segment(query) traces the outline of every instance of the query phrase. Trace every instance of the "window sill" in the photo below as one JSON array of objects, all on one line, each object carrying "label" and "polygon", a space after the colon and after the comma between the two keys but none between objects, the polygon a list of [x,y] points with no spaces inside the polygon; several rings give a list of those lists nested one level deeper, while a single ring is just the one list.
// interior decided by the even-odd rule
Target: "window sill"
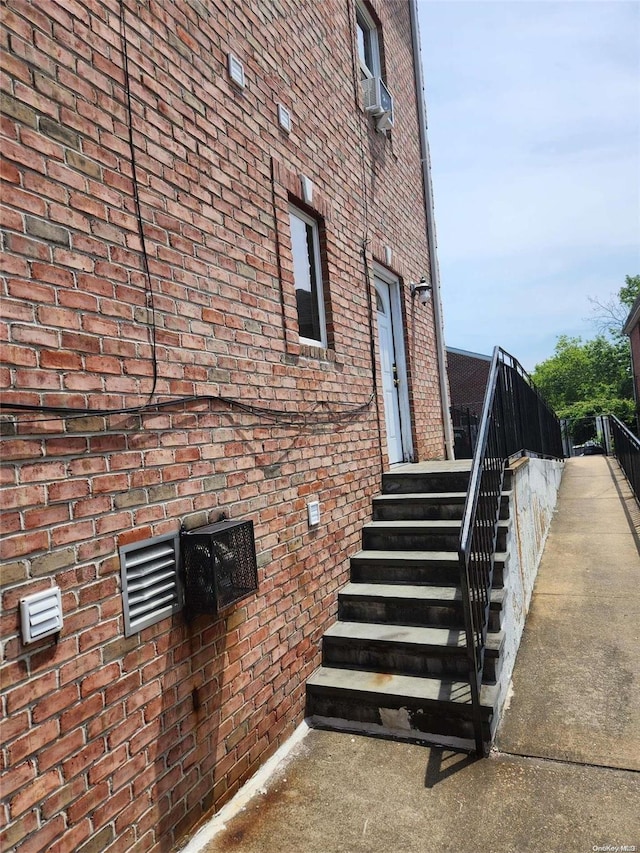
[{"label": "window sill", "polygon": [[319,345],[300,343],[300,357],[311,358],[329,362],[336,362],[336,355],[334,350]]},{"label": "window sill", "polygon": [[304,361],[311,361],[323,363],[328,367],[333,366],[339,369],[343,367],[342,363],[339,361],[335,350],[301,343],[294,352],[290,352],[282,356],[283,363],[291,365],[297,365]]}]

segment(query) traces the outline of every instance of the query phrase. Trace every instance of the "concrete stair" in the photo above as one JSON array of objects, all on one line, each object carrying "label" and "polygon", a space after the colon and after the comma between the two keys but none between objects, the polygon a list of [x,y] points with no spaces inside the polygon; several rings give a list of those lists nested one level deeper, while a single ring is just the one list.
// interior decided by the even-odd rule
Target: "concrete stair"
[{"label": "concrete stair", "polygon": [[[316,713],[311,720],[316,726],[403,739],[418,740],[444,745],[470,745],[473,737],[469,682],[399,675],[390,673],[327,667],[323,666],[313,675],[313,683],[308,683]],[[487,739],[490,735],[490,721],[496,696],[496,687],[484,686],[481,697]]]},{"label": "concrete stair", "polygon": [[[351,558],[351,581],[338,594],[338,621],[325,633],[322,643],[322,665],[307,682],[307,718],[313,726],[468,748],[474,748],[467,656],[457,554],[462,512],[469,478],[470,460],[451,463],[438,462],[399,466],[383,476],[383,492],[373,500],[373,521],[363,527],[363,549]],[[503,636],[500,627],[504,595],[502,587],[507,561],[505,552],[509,505],[507,493],[503,494],[485,660],[485,681],[481,696],[486,740],[491,739]]]},{"label": "concrete stair", "polygon": [[[389,550],[444,551],[455,551],[458,546],[461,524],[460,520],[446,521],[414,521],[394,520],[396,521],[372,521],[363,527],[363,547],[369,550],[385,549]],[[499,523],[497,549],[504,550],[509,522],[502,519]]]},{"label": "concrete stair", "polygon": [[[432,626],[456,628],[463,622],[462,599],[458,586],[368,583],[350,582],[338,594],[338,619],[355,622],[377,622],[385,624],[424,627]],[[490,629],[500,630],[500,614],[503,606],[504,590],[494,589],[491,596]]]}]

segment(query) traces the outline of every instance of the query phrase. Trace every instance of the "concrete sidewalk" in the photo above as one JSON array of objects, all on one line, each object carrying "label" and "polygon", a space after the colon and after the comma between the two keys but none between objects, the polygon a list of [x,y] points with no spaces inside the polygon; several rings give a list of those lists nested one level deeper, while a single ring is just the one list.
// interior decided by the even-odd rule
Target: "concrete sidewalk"
[{"label": "concrete sidewalk", "polygon": [[497,747],[488,759],[480,760],[438,749],[329,732],[309,731],[295,745],[267,781],[257,780],[257,793],[249,800],[250,790],[227,807],[188,844],[187,853],[425,853],[454,850],[460,853],[589,853],[593,851],[640,850],[640,720],[639,705],[640,667],[638,649],[640,559],[623,484],[614,463],[602,457],[585,457],[568,461],[513,678],[513,697],[497,736]]},{"label": "concrete sidewalk", "polygon": [[617,476],[617,462],[599,455],[568,460],[561,485],[558,504],[537,577],[534,593],[513,675],[513,699],[497,736],[497,748],[502,751],[640,771],[640,564],[636,542],[624,509],[626,482]]}]

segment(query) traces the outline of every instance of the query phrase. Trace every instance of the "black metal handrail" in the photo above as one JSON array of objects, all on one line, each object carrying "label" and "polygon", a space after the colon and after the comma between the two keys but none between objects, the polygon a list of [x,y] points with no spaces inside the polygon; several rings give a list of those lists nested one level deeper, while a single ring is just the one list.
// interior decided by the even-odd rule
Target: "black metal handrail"
[{"label": "black metal handrail", "polygon": [[560,424],[555,414],[540,395],[531,379],[516,359],[497,346],[493,354],[463,516],[459,547],[459,559],[475,740],[477,753],[482,756],[491,737],[485,737],[480,693],[483,678],[484,658],[504,471],[509,460],[522,455],[563,458]]},{"label": "black metal handrail", "polygon": [[480,415],[473,409],[469,406],[450,406],[450,413],[454,434],[454,450],[456,459],[468,458],[472,458],[476,444],[478,429],[480,421]]},{"label": "black metal handrail", "polygon": [[621,467],[637,501],[640,502],[640,439],[635,435],[614,415],[609,415],[609,421],[614,443],[613,452]]}]

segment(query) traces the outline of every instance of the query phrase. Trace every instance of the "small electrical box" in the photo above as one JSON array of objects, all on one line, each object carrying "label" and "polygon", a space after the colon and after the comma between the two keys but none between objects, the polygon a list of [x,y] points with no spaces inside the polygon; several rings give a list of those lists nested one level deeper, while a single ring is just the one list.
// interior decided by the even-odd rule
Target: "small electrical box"
[{"label": "small electrical box", "polygon": [[189,531],[182,531],[181,539],[182,570],[186,610],[188,614],[216,613],[248,596],[258,589],[256,552],[253,525],[253,521],[235,521],[225,520]]}]

